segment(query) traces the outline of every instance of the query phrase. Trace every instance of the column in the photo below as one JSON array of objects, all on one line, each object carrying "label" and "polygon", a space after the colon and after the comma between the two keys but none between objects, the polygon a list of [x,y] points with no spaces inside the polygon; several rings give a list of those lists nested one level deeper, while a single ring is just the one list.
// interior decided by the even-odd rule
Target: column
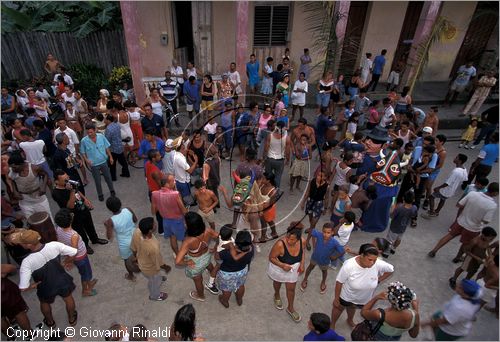
[{"label": "column", "polygon": [[350,5],[350,1],[337,1],[335,5],[334,15],[340,14],[340,17],[335,28],[335,32],[337,39],[337,48],[334,52],[334,61],[333,70],[336,76],[339,67],[342,51],[349,15]]},{"label": "column", "polygon": [[138,16],[137,3],[134,1],[120,1],[123,25],[129,63],[129,66],[131,70],[135,94],[137,103],[144,103],[146,96],[142,80],[143,76],[143,72],[142,51],[140,43],[140,28],[138,20]]},{"label": "column", "polygon": [[236,60],[237,70],[240,74],[242,83],[241,84],[243,91],[243,96],[240,96],[239,101],[243,103],[245,99],[244,95],[246,91],[247,78],[246,73],[246,63],[249,56],[247,56],[248,50],[248,21],[249,1],[238,1],[236,4],[236,16],[237,20],[236,33]]},{"label": "column", "polygon": [[400,80],[400,84],[404,85],[418,72],[417,67],[415,62],[411,62],[417,60],[417,53],[422,42],[424,42],[431,33],[435,22],[438,17],[440,8],[442,1],[429,1],[424,4],[413,40],[408,59],[408,63],[402,79]]}]

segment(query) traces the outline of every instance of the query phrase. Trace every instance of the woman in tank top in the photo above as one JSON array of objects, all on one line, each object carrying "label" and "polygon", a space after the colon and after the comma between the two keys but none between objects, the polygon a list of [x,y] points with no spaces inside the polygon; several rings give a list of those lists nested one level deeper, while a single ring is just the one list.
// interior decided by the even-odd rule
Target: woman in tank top
[{"label": "woman in tank top", "polygon": [[91,119],[89,115],[89,111],[88,106],[85,100],[83,99],[80,91],[75,91],[74,94],[76,100],[75,108],[77,112],[78,113],[83,127],[85,127],[86,124],[91,122]]},{"label": "woman in tank top", "polygon": [[133,138],[133,150],[137,150],[143,138],[143,133],[141,123],[141,114],[144,115],[144,112],[139,108],[135,102],[128,100],[124,103],[125,109],[130,119],[130,127],[132,132]]},{"label": "woman in tank top", "polygon": [[107,113],[107,104],[109,100],[109,94],[108,90],[104,89],[101,89],[99,92],[99,98],[95,109],[98,113],[102,113],[103,115]]},{"label": "woman in tank top", "polygon": [[146,103],[148,103],[151,105],[153,113],[158,116],[163,117],[163,106],[166,106],[166,102],[162,99],[157,88],[153,88],[151,89],[150,90],[150,96],[146,99]]},{"label": "woman in tank top", "polygon": [[80,123],[80,118],[78,113],[71,102],[67,101],[69,102],[66,102],[66,110],[64,111],[65,119],[67,123],[67,126],[72,129],[77,133],[79,139],[82,139],[83,131],[82,127]]},{"label": "woman in tank top", "polygon": [[317,113],[319,114],[321,108],[324,107],[324,108],[328,107],[330,99],[330,95],[333,90],[334,83],[333,72],[326,72],[323,77],[319,82],[317,86],[318,93],[317,98],[317,105],[318,103]]},{"label": "woman in tank top", "polygon": [[350,99],[354,99],[352,98],[359,93],[359,89],[363,87],[364,85],[362,79],[361,81],[360,73],[359,69],[355,71],[355,72],[351,78],[348,89],[347,91],[350,96]]},{"label": "woman in tank top", "polygon": [[260,183],[260,188],[264,201],[263,213],[260,218],[262,229],[261,237],[259,242],[266,242],[268,239],[266,233],[268,224],[271,230],[271,238],[274,239],[278,238],[275,225],[276,213],[276,209],[277,193],[275,183],[275,178],[274,174],[270,173],[264,173],[263,177],[257,182]]},{"label": "woman in tank top", "polygon": [[207,118],[212,116],[213,103],[215,94],[215,86],[212,79],[211,75],[208,74],[204,76],[203,81],[201,92],[201,100],[202,98],[201,105],[202,111],[204,114],[202,118],[202,122],[206,122]]},{"label": "woman in tank top", "polygon": [[301,321],[301,316],[295,311],[293,298],[295,294],[296,284],[299,274],[304,272],[305,253],[303,249],[305,241],[301,234],[304,227],[300,222],[292,222],[287,230],[287,234],[276,242],[272,248],[269,255],[269,261],[267,273],[269,277],[273,280],[274,296],[274,305],[279,311],[284,308],[280,293],[281,286],[285,282],[286,291],[294,294],[290,296],[287,295],[288,303],[286,311],[295,322]]},{"label": "woman in tank top", "polygon": [[398,114],[402,114],[406,113],[411,109],[412,99],[410,95],[408,93],[410,89],[410,87],[409,86],[405,86],[402,91],[400,95],[397,98],[397,100],[395,108],[395,113]]}]

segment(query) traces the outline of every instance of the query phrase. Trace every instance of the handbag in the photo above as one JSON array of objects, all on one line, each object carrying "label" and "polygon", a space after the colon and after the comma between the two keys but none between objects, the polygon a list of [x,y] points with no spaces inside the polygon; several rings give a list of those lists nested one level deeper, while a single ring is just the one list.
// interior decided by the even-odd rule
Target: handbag
[{"label": "handbag", "polygon": [[367,320],[365,320],[355,326],[351,333],[351,339],[354,341],[370,341],[374,340],[374,336],[378,331],[382,325],[385,320],[385,311],[379,308],[378,310],[381,312],[381,318],[374,326],[374,322]]}]

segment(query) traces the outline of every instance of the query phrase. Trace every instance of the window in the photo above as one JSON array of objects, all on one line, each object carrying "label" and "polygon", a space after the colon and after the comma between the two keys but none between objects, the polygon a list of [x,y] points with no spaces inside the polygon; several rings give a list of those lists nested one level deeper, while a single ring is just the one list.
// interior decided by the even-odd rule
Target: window
[{"label": "window", "polygon": [[253,42],[254,46],[277,46],[286,45],[288,29],[289,9],[289,5],[266,5],[264,6],[255,6],[254,27],[254,38]]}]

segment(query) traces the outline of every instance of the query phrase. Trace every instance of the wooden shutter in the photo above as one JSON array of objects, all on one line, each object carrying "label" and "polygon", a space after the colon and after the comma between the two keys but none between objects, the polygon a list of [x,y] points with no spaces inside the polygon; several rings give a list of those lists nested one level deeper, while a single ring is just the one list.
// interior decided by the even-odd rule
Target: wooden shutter
[{"label": "wooden shutter", "polygon": [[255,6],[254,25],[254,33],[253,46],[282,46],[286,45],[288,29],[289,11],[289,6],[281,5],[276,5],[272,6],[266,5],[268,6]]}]

